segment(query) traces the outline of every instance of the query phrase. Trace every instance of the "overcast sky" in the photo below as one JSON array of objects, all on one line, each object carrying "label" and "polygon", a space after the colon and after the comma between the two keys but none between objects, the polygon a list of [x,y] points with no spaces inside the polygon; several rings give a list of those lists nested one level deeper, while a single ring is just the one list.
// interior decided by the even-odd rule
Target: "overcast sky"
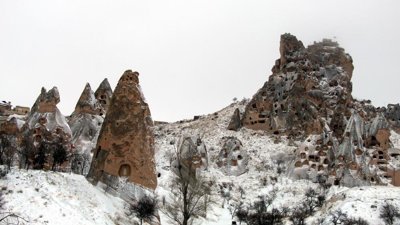
[{"label": "overcast sky", "polygon": [[138,71],[141,85],[155,120],[173,121],[214,112],[230,104],[233,98],[251,97],[267,80],[274,62],[279,56],[279,40],[281,33],[290,32],[307,45],[325,38],[335,38],[353,58],[355,69],[353,76],[353,97],[370,100],[377,106],[400,101],[400,73],[398,67],[400,59],[400,1],[396,0],[356,0],[331,1],[317,0],[302,1],[232,0],[171,1],[75,0],[0,0],[0,100],[11,101],[13,105],[32,106],[42,86],[49,89],[57,85],[62,99],[58,106],[64,115],[70,115],[87,81],[95,89],[106,76],[113,88],[124,71],[130,69]]}]

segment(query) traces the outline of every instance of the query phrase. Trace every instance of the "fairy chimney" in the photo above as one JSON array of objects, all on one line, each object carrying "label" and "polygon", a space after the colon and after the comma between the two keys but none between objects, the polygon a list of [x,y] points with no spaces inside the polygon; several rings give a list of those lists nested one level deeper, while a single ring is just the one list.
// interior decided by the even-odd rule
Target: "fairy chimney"
[{"label": "fairy chimney", "polygon": [[149,108],[145,100],[139,84],[139,73],[128,70],[123,74],[118,83],[113,94],[104,122],[102,126],[94,154],[90,171],[88,176],[95,184],[99,181],[111,185],[110,181],[117,177],[125,177],[134,184],[155,190],[157,184],[157,180],[155,171],[154,148],[154,137],[151,128],[153,124]]},{"label": "fairy chimney", "polygon": [[96,98],[103,108],[105,113],[106,111],[107,113],[108,107],[109,107],[111,98],[113,93],[112,94],[112,90],[107,78],[105,78],[101,83],[97,89],[94,94]]},{"label": "fairy chimney", "polygon": [[75,110],[73,114],[87,113],[88,114],[98,115],[104,113],[104,110],[95,97],[94,92],[93,92],[89,83],[87,83],[75,107]]}]

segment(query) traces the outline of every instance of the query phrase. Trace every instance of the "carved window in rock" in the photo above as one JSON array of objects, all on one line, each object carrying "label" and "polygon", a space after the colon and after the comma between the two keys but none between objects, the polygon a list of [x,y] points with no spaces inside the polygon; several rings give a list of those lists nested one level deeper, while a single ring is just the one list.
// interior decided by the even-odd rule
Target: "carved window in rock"
[{"label": "carved window in rock", "polygon": [[120,166],[119,173],[118,171],[119,176],[129,177],[131,173],[131,169],[130,165],[126,164],[124,164]]}]

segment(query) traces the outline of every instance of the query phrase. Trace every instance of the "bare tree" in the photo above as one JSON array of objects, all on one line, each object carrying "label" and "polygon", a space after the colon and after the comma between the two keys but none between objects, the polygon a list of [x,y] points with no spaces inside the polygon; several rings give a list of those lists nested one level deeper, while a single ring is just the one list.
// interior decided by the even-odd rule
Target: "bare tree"
[{"label": "bare tree", "polygon": [[294,225],[305,225],[305,220],[308,216],[307,210],[304,207],[300,206],[293,210],[290,216],[290,220],[292,221]]},{"label": "bare tree", "polygon": [[398,208],[397,208],[392,204],[387,202],[381,207],[380,212],[380,218],[384,220],[386,225],[393,225],[395,221],[396,218],[400,218],[400,214]]},{"label": "bare tree", "polygon": [[57,167],[57,165],[60,166],[66,161],[67,161],[67,152],[64,146],[60,143],[55,143],[54,145],[53,143],[53,148],[52,155],[53,159],[52,170],[55,171]]},{"label": "bare tree", "polygon": [[31,136],[32,135],[31,132],[27,131],[23,136],[21,144],[18,152],[19,158],[19,167],[28,170],[33,163],[36,152],[36,151],[33,140]]},{"label": "bare tree", "polygon": [[0,189],[0,224],[20,224],[20,222],[24,222],[26,223],[30,222],[26,220],[22,217],[12,212],[4,211],[3,210],[4,201],[3,194],[3,193]]},{"label": "bare tree", "polygon": [[236,213],[239,209],[243,207],[243,202],[241,201],[238,203],[233,201],[233,203],[232,201],[229,205],[228,203],[228,209],[232,216],[232,221],[236,215]]},{"label": "bare tree", "polygon": [[250,225],[257,225],[272,224],[270,225],[276,224],[280,224],[283,217],[283,211],[275,208],[270,209],[269,211],[268,209],[272,204],[275,198],[276,198],[276,194],[277,190],[273,189],[269,195],[265,195],[261,196],[258,197],[259,200],[253,203],[253,205],[251,208],[252,212],[247,215],[247,223]]},{"label": "bare tree", "polygon": [[236,211],[236,216],[239,221],[239,224],[241,225],[241,223],[247,221],[248,214],[248,210],[247,210],[242,207],[240,208]]},{"label": "bare tree", "polygon": [[341,223],[345,221],[346,221],[348,217],[347,214],[342,211],[343,210],[337,209],[339,210],[335,210],[335,211],[330,213],[331,218],[330,222],[331,221],[333,225],[343,224]]},{"label": "bare tree", "polygon": [[195,217],[204,216],[206,215],[207,205],[211,202],[210,198],[211,194],[211,187],[214,182],[208,182],[199,175],[196,175],[196,170],[190,158],[186,159],[182,159],[180,152],[176,150],[176,162],[177,164],[176,175],[172,181],[170,187],[173,196],[171,202],[167,202],[165,207],[161,211],[174,222],[180,225],[190,225]]},{"label": "bare tree", "polygon": [[143,220],[149,220],[156,216],[158,200],[153,196],[145,195],[136,202],[132,204],[130,204],[129,211],[129,215],[135,214],[138,219],[139,217],[140,223],[142,225]]},{"label": "bare tree", "polygon": [[320,193],[320,195],[315,189],[309,188],[306,192],[305,194],[304,206],[308,215],[312,215],[315,211],[315,208],[320,207],[324,204],[326,198],[324,193]]},{"label": "bare tree", "polygon": [[361,218],[346,218],[348,219],[344,220],[342,224],[345,225],[369,225],[369,223],[365,220]]},{"label": "bare tree", "polygon": [[191,177],[177,176],[172,180],[171,190],[173,194],[172,202],[168,203],[163,211],[166,215],[168,217],[178,224],[181,225],[186,225],[190,224],[194,217],[205,216],[208,200],[207,202],[208,197],[211,193],[211,189],[204,179],[196,177]]},{"label": "bare tree", "polygon": [[14,160],[16,152],[17,152],[16,139],[16,138],[9,135],[4,135],[4,134],[0,136],[0,164],[3,164],[7,166],[8,170],[10,170]]}]

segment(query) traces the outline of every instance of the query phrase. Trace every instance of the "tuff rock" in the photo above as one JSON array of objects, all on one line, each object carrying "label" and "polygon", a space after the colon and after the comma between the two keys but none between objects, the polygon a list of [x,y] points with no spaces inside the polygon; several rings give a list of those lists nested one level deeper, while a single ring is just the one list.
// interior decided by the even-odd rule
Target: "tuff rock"
[{"label": "tuff rock", "polygon": [[238,108],[236,108],[233,115],[232,114],[231,120],[229,124],[227,129],[229,130],[238,131],[242,126],[241,118],[240,116],[240,112]]},{"label": "tuff rock", "polygon": [[238,176],[244,173],[248,170],[247,166],[248,162],[248,158],[247,151],[243,147],[242,143],[235,137],[225,137],[221,139],[222,147],[220,152],[218,156],[217,165],[225,174],[229,176],[233,175],[234,176]]},{"label": "tuff rock", "polygon": [[94,93],[91,88],[89,84],[87,83],[76,105],[75,110],[70,117],[68,123],[71,128],[72,134],[72,143],[75,149],[75,153],[73,157],[71,165],[73,172],[87,175],[92,156],[92,151],[95,147],[100,130],[102,124],[104,120],[103,115],[106,113],[103,107],[95,97]]},{"label": "tuff rock", "polygon": [[95,97],[101,105],[103,109],[103,113],[107,112],[108,108],[109,107],[112,95],[113,94],[112,89],[109,83],[107,78],[105,78],[101,83],[97,89],[94,94],[95,96]]},{"label": "tuff rock", "polygon": [[[53,166],[52,157],[53,152],[57,146],[62,146],[67,154],[67,159],[72,154],[73,150],[71,143],[72,132],[65,118],[56,106],[60,101],[60,96],[57,87],[54,87],[47,92],[45,88],[42,88],[40,94],[34,104],[26,120],[26,122],[22,128],[24,143],[30,143],[28,144],[34,146],[28,151],[32,151],[24,155],[25,158],[20,160],[29,161],[28,166],[33,163],[33,159],[27,155],[35,155],[41,145],[45,145],[47,158],[47,162],[44,166],[48,169]],[[69,169],[69,162],[67,161],[62,164],[60,169],[65,170]]]},{"label": "tuff rock", "polygon": [[91,181],[95,183],[99,181],[112,186],[116,184],[112,183],[119,177],[124,177],[133,184],[142,187],[154,190],[157,185],[157,180],[155,171],[154,152],[154,138],[152,130],[153,123],[151,118],[150,111],[142,92],[139,83],[139,73],[128,70],[123,74],[118,83],[112,96],[108,110],[99,135],[90,170],[88,176]]},{"label": "tuff rock", "polygon": [[[350,116],[349,107],[352,101],[351,93],[352,89],[351,79],[353,70],[352,59],[336,42],[325,39],[321,42],[312,44],[306,48],[303,46],[302,42],[292,35],[288,34],[281,35],[280,58],[276,62],[272,70],[273,74],[269,78],[262,88],[255,94],[246,108],[242,122],[245,127],[253,129],[257,129],[270,131],[276,134],[284,133],[291,136],[297,137],[301,135],[317,134],[322,132],[324,124],[323,117],[333,121],[331,126],[338,126],[334,130],[334,132],[340,133],[344,126],[344,116]],[[338,111],[341,115],[336,115]]]},{"label": "tuff rock", "polygon": [[87,114],[98,115],[103,114],[105,113],[103,107],[95,97],[94,92],[93,92],[89,83],[87,83],[75,107],[73,114],[82,114],[86,113]]},{"label": "tuff rock", "polygon": [[242,120],[243,126],[253,129],[265,130],[278,135],[284,135],[291,139],[300,140],[296,153],[296,157],[289,172],[293,177],[311,179],[318,183],[322,180],[335,184],[341,184],[347,186],[390,183],[398,185],[394,178],[398,176],[395,166],[390,162],[391,158],[388,149],[393,149],[390,140],[390,126],[397,126],[399,106],[395,105],[389,105],[387,110],[373,107],[368,100],[364,101],[354,100],[351,94],[353,69],[352,58],[337,43],[327,39],[306,47],[295,36],[288,34],[281,35],[280,57],[275,63],[268,81],[253,97],[247,106]]},{"label": "tuff rock", "polygon": [[179,155],[176,158],[175,156],[171,165],[175,173],[184,173],[181,175],[190,176],[195,176],[199,171],[208,169],[208,154],[207,149],[203,141],[198,137],[183,136],[178,140],[177,147]]}]

